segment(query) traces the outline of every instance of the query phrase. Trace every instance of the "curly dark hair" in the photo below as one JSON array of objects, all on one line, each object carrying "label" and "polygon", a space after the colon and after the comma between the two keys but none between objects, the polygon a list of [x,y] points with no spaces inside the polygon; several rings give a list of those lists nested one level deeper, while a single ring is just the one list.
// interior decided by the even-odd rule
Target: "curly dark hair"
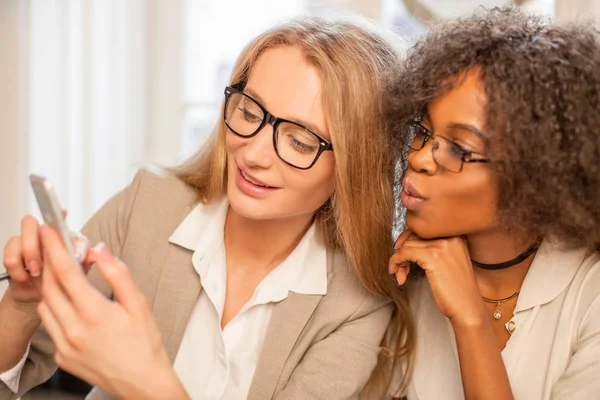
[{"label": "curly dark hair", "polygon": [[486,130],[493,134],[492,158],[503,160],[502,164],[491,164],[495,169],[499,187],[499,216],[503,224],[514,231],[532,233],[570,245],[600,252],[600,33],[589,24],[553,25],[545,18],[528,14],[512,7],[479,10],[474,16],[452,20],[436,26],[410,50],[404,63],[394,74],[387,98],[388,122],[400,146],[404,146],[409,134],[408,126],[432,99],[449,90],[456,81],[448,79],[474,67],[478,67],[488,100],[486,106]]}]

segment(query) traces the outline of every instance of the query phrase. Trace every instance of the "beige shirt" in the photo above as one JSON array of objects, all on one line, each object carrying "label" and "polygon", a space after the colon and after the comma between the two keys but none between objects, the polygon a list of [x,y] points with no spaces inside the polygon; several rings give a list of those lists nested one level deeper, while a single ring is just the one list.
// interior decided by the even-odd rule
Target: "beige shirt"
[{"label": "beige shirt", "polygon": [[[538,251],[522,286],[512,320],[517,327],[502,352],[515,400],[575,400],[600,399],[600,258],[598,254],[588,255],[582,250],[564,250],[544,242]],[[454,334],[448,319],[441,314],[436,305],[427,281],[424,277],[414,288],[410,295],[411,306],[416,318],[417,340],[414,377],[408,388],[407,396],[409,400],[451,400],[464,398]]]},{"label": "beige shirt", "polygon": [[[389,301],[372,295],[362,285],[342,252],[327,248],[327,293],[323,295],[309,295],[290,292],[287,298],[274,305],[248,394],[250,400],[356,399],[376,364],[382,338],[390,319],[393,308]],[[146,171],[140,171],[130,186],[107,202],[88,222],[82,231],[92,244],[102,241],[131,269],[135,282],[148,301],[163,337],[168,355],[174,362],[191,315],[203,290],[203,284],[193,265],[192,258],[193,251],[168,242],[176,229],[198,204],[196,191],[174,177],[157,175]],[[40,329],[33,338],[30,351],[21,374],[18,392],[14,393],[5,383],[0,382],[0,400],[13,400],[50,377],[56,368],[53,358],[54,346],[44,330]],[[87,276],[97,290],[111,298],[112,291],[94,267]],[[100,389],[95,389],[89,396],[91,400],[104,400],[112,398]],[[147,376],[148,383],[161,377]]]},{"label": "beige shirt", "polygon": [[225,198],[210,205],[198,204],[170,237],[169,242],[193,251],[192,263],[203,284],[203,289],[192,312],[174,363],[176,373],[190,397],[194,399],[230,400],[247,398],[275,304],[287,299],[290,291],[298,294],[324,296],[327,292],[327,265],[326,248],[316,237],[316,224],[312,225],[291,254],[258,285],[253,295],[234,318],[221,330],[221,322],[226,294],[226,257],[224,243],[224,228],[229,202]]}]

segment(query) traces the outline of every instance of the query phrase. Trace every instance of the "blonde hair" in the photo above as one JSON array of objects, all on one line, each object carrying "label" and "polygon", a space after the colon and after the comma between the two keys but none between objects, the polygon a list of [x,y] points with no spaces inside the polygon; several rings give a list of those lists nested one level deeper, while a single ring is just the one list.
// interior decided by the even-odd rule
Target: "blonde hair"
[{"label": "blonde hair", "polygon": [[[393,352],[396,357],[384,357],[384,361],[378,368],[385,371],[385,359],[393,360],[404,355],[410,355],[414,346],[413,323],[404,292],[397,289],[387,271],[388,261],[392,247],[392,227],[394,210],[393,191],[395,160],[391,135],[386,127],[382,100],[387,73],[398,64],[400,55],[399,38],[388,40],[368,22],[360,20],[329,20],[312,16],[291,21],[267,31],[253,40],[239,56],[231,77],[230,84],[247,82],[250,71],[260,55],[269,49],[283,45],[299,46],[307,59],[322,72],[324,107],[335,156],[335,191],[331,198],[317,212],[328,247],[342,249],[364,285],[373,293],[393,299],[397,306],[394,318],[399,334],[400,341]],[[227,185],[227,161],[225,143],[227,128],[221,119],[204,148],[183,165],[175,169],[175,174],[182,180],[195,187],[202,202],[209,203],[225,195]],[[381,377],[374,377],[374,381],[383,381]]]}]

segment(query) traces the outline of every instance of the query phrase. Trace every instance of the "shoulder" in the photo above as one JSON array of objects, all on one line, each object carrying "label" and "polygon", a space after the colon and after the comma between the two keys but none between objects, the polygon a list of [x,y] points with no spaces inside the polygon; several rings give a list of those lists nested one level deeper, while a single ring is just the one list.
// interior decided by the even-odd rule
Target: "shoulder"
[{"label": "shoulder", "polygon": [[577,273],[578,277],[581,282],[582,291],[586,292],[590,292],[590,294],[600,295],[600,253],[592,253],[584,259]]},{"label": "shoulder", "polygon": [[146,167],[137,172],[132,182],[131,187],[136,193],[136,201],[153,202],[164,204],[184,204],[188,205],[197,201],[197,194],[194,188],[184,182],[167,170],[156,167]]},{"label": "shoulder", "polygon": [[600,325],[600,253],[594,253],[585,258],[578,270],[572,284],[574,286],[573,291],[576,295],[578,320],[584,325],[590,322],[590,318],[597,320],[595,324]]},{"label": "shoulder", "polygon": [[199,201],[195,190],[172,174],[167,171],[155,168],[151,169],[146,168],[138,171],[129,187],[125,189],[126,194],[124,197],[129,204],[129,212],[124,216],[126,220],[122,222],[126,227],[127,237],[145,237],[149,240],[161,241],[167,240],[184,218]]},{"label": "shoulder", "polygon": [[572,307],[576,307],[578,313],[584,312],[595,300],[600,298],[600,253],[586,253],[581,249],[582,255],[574,266],[575,270],[569,283],[563,295],[571,302]]},{"label": "shoulder", "polygon": [[111,250],[119,252],[125,238],[132,229],[147,227],[149,223],[156,226],[157,221],[162,221],[169,225],[169,221],[180,221],[184,211],[197,202],[197,197],[194,189],[166,171],[156,168],[139,170],[129,185],[109,199],[86,223],[81,231],[92,241],[103,241],[111,246]]}]

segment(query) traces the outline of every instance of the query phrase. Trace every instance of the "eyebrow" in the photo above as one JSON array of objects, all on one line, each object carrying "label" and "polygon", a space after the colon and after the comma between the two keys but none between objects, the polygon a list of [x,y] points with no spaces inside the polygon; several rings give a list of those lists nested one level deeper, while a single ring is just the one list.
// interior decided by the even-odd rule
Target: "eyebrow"
[{"label": "eyebrow", "polygon": [[488,139],[481,131],[474,126],[469,124],[457,123],[450,123],[447,125],[447,129],[455,129],[467,131],[476,135],[479,139],[485,143],[487,143]]},{"label": "eyebrow", "polygon": [[[299,119],[295,118],[284,118],[276,117],[278,118],[288,120],[303,126],[307,128],[317,134],[323,138],[325,138],[321,130],[315,125]],[[264,101],[259,94],[247,87],[244,88],[244,92],[250,94],[252,98],[258,101],[262,107],[266,108],[264,105]]]},{"label": "eyebrow", "polygon": [[[488,137],[482,133],[479,129],[472,125],[468,124],[452,122],[447,125],[446,129],[450,130],[454,129],[455,130],[462,130],[467,131],[475,135],[486,145],[489,141]],[[426,119],[430,125],[433,125],[431,119],[427,105],[423,110],[421,114],[421,121]]]}]

